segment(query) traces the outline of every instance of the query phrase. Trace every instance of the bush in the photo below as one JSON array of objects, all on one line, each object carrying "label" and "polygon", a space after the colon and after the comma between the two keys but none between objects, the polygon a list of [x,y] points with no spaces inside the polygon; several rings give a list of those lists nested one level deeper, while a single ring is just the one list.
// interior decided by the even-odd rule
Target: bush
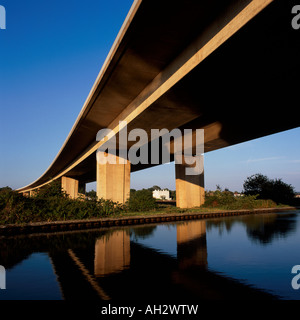
[{"label": "bush", "polygon": [[25,216],[29,216],[27,215],[30,214],[30,199],[28,199],[21,194],[18,193],[9,188],[0,188],[0,223],[14,223],[15,219],[18,219],[18,221],[23,222]]},{"label": "bush", "polygon": [[60,180],[56,180],[54,181],[53,181],[41,188],[36,191],[35,196],[36,197],[41,199],[55,197],[66,198],[67,196],[67,195],[62,189]]},{"label": "bush", "polygon": [[7,224],[62,220],[83,219],[97,217],[104,217],[113,214],[118,214],[124,210],[124,206],[116,203],[110,200],[98,199],[89,199],[85,200],[79,199],[71,199],[62,191],[60,185],[55,182],[49,184],[46,189],[38,191],[34,197],[28,198],[19,193],[14,191],[9,188],[4,188],[0,189],[0,224]]},{"label": "bush", "polygon": [[4,209],[5,207],[7,202],[8,202],[10,195],[12,191],[12,189],[8,187],[3,187],[5,188],[0,188],[0,211]]},{"label": "bush", "polygon": [[206,195],[205,202],[203,206],[206,207],[219,208],[231,210],[248,209],[260,208],[265,207],[275,207],[276,203],[271,200],[256,200],[257,195],[245,195],[238,197],[234,197],[233,193],[229,191],[224,191],[218,190],[214,192]]},{"label": "bush", "polygon": [[144,189],[143,190],[139,190],[134,192],[131,192],[130,197],[126,204],[127,204],[129,210],[132,211],[139,211],[137,212],[143,211],[147,211],[152,210],[157,208],[157,204],[155,199],[153,198],[152,193],[150,190]]},{"label": "bush", "polygon": [[206,195],[205,200],[204,206],[207,207],[214,207],[227,206],[232,204],[235,200],[234,196],[232,192],[217,190],[211,194]]}]

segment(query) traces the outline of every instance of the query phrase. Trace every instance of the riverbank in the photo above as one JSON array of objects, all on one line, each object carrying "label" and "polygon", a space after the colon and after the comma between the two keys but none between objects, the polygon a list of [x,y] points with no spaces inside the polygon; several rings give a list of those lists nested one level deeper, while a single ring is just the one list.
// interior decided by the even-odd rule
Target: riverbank
[{"label": "riverbank", "polygon": [[212,209],[201,212],[192,212],[194,211],[179,213],[159,213],[127,215],[105,218],[99,218],[79,220],[66,220],[62,221],[40,222],[21,224],[16,224],[0,225],[0,236],[5,236],[19,234],[44,233],[53,232],[90,229],[106,227],[119,226],[137,225],[153,223],[160,223],[176,221],[180,221],[198,219],[207,219],[223,217],[246,215],[253,214],[272,213],[284,211],[296,210],[300,209],[300,207],[287,206],[285,207],[263,208],[248,210],[226,210]]}]

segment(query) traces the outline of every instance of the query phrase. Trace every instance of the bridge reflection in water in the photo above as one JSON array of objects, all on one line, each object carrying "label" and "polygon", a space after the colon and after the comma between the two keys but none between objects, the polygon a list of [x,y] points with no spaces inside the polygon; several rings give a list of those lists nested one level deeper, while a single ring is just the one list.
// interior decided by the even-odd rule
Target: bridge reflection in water
[{"label": "bridge reflection in water", "polygon": [[[144,239],[151,236],[155,229],[163,226],[150,226],[119,229],[110,229],[106,233],[95,239],[94,255],[89,247],[90,256],[80,250],[76,250],[78,259],[90,269],[89,277],[76,263],[71,267],[79,270],[86,283],[80,286],[81,298],[92,299],[115,300],[180,299],[190,299],[201,298],[205,299],[224,298],[247,298],[251,297],[269,299],[274,297],[259,290],[254,289],[223,276],[215,274],[207,269],[206,221],[192,221],[168,225],[176,232],[177,248],[177,259],[165,251],[148,247],[136,241],[131,241],[131,235]],[[61,282],[61,289],[65,299],[74,299],[74,290],[71,290]],[[58,268],[54,257],[52,257],[58,278],[65,278],[65,273],[70,274],[70,269]]]},{"label": "bridge reflection in water", "polygon": [[81,299],[120,300],[162,300],[215,299],[275,299],[279,297],[211,270],[208,266],[208,255],[206,230],[214,228],[218,232],[224,228],[228,231],[234,224],[239,223],[246,227],[245,233],[251,242],[259,242],[263,244],[273,241],[278,233],[282,238],[295,231],[295,220],[292,215],[283,214],[284,219],[277,215],[261,215],[261,217],[247,217],[227,219],[197,220],[165,224],[157,224],[142,226],[71,232],[60,232],[55,234],[6,237],[1,239],[0,259],[9,271],[21,262],[30,259],[31,253],[46,252],[51,262],[56,278],[56,283],[60,288],[62,298],[68,300]]},{"label": "bridge reflection in water", "polygon": [[184,269],[190,266],[196,266],[207,267],[207,257],[206,234],[206,221],[195,221],[195,223],[189,222],[184,223],[177,226],[177,256],[179,265],[179,269]]}]

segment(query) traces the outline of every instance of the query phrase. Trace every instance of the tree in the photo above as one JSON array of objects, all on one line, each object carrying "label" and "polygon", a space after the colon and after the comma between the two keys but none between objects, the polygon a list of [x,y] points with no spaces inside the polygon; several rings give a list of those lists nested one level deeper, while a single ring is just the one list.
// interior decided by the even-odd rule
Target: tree
[{"label": "tree", "polygon": [[243,186],[245,195],[258,195],[263,198],[264,196],[264,192],[266,191],[269,180],[267,176],[260,174],[254,174],[256,175],[252,175],[245,180]]},{"label": "tree", "polygon": [[174,190],[170,190],[170,197],[172,200],[176,200],[176,191]]},{"label": "tree", "polygon": [[294,187],[289,184],[284,183],[281,179],[276,179],[271,181],[272,190],[271,188],[270,191],[272,194],[273,198],[270,199],[274,200],[274,201],[279,203],[290,204],[293,200],[295,196]]},{"label": "tree", "polygon": [[7,186],[5,187],[1,187],[0,189],[0,193],[5,192],[11,192],[12,190],[13,189]]},{"label": "tree", "polygon": [[95,190],[91,190],[87,192],[86,191],[86,195],[87,199],[96,200],[97,198],[97,192]]},{"label": "tree", "polygon": [[136,191],[136,189],[131,188],[130,191],[130,195],[135,193]]},{"label": "tree", "polygon": [[152,188],[155,190],[162,190],[160,186],[154,185]]},{"label": "tree", "polygon": [[256,174],[249,177],[245,180],[243,186],[245,195],[258,195],[258,198],[263,199],[270,199],[278,203],[282,203],[289,204],[294,198],[295,193],[294,192],[294,188],[289,184],[284,183],[281,179],[270,179],[266,176],[261,174]]},{"label": "tree", "polygon": [[151,192],[155,190],[161,190],[161,187],[160,187],[156,185],[154,185],[154,186],[147,189],[148,190],[152,191]]}]

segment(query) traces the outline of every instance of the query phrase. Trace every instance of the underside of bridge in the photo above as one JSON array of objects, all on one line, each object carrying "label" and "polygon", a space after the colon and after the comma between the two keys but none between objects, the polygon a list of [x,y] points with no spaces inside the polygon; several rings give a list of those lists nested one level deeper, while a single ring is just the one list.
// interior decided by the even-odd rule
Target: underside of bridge
[{"label": "underside of bridge", "polygon": [[[205,1],[194,0],[176,1],[143,0],[135,2],[112,49],[108,60],[102,69],[78,118],[58,155],[42,177],[18,191],[26,192],[39,187],[53,179],[61,178],[65,190],[76,198],[78,186],[97,180],[98,196],[123,202],[128,198],[130,187],[130,173],[149,167],[154,164],[101,165],[96,163],[96,150],[100,144],[96,140],[96,133],[103,128],[110,128],[119,134],[119,121],[127,121],[127,131],[137,128],[145,130],[150,138],[150,129],[204,129],[204,151],[206,152],[297,127],[300,123],[296,106],[297,78],[300,68],[300,48],[299,33],[291,27],[293,1],[279,0],[270,1],[260,0],[237,1],[231,0],[217,1],[213,0]],[[204,198],[204,180],[203,173],[196,178],[190,179],[184,173],[184,165],[176,164],[176,183],[178,206],[187,207],[202,205]],[[148,151],[151,159],[151,148],[149,140]],[[135,143],[128,141],[128,149]]]}]

